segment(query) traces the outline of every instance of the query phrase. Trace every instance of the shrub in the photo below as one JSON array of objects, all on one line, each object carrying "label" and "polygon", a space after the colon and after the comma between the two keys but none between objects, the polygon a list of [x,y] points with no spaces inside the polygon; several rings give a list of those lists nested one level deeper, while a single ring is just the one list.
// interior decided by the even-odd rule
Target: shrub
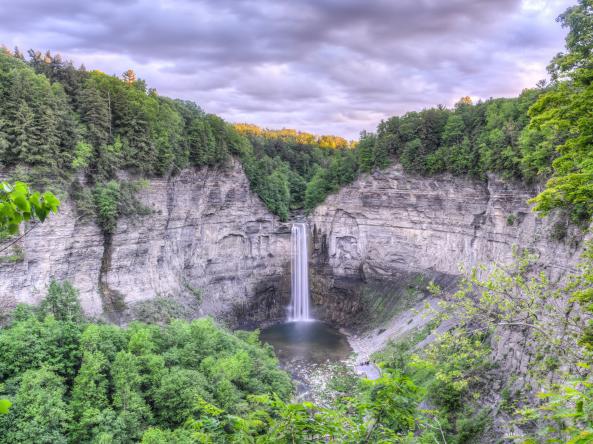
[{"label": "shrub", "polygon": [[156,297],[156,298],[140,302],[133,306],[132,310],[134,318],[144,322],[153,323],[167,323],[176,318],[184,318],[188,315],[186,309],[179,303],[169,298],[161,297]]},{"label": "shrub", "polygon": [[46,298],[41,302],[39,309],[42,316],[53,315],[55,319],[62,321],[68,321],[79,322],[84,318],[82,310],[79,300],[79,293],[67,280],[61,284],[53,280],[50,284]]}]

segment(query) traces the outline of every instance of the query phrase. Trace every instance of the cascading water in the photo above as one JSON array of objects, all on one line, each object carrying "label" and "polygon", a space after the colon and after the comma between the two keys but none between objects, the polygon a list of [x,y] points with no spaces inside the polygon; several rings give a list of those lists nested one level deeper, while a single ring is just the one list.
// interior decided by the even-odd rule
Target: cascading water
[{"label": "cascading water", "polygon": [[310,321],[309,306],[309,288],[307,238],[307,227],[305,223],[294,223],[292,227],[291,244],[291,288],[292,306],[291,321]]}]

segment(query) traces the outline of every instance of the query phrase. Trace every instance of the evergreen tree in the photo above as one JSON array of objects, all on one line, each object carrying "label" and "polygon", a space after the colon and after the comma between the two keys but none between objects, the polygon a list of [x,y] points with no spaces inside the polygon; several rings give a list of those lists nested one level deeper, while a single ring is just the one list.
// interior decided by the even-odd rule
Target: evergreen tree
[{"label": "evergreen tree", "polygon": [[46,316],[51,315],[56,319],[61,321],[80,322],[83,318],[82,306],[80,305],[78,292],[67,280],[61,284],[52,280],[48,289],[48,293],[45,299],[41,303],[39,308],[41,313]]},{"label": "evergreen tree", "polygon": [[102,94],[92,81],[89,80],[81,90],[79,100],[80,106],[81,120],[86,124],[86,139],[95,149],[97,153],[96,156],[99,157],[99,152],[102,146],[109,144],[111,141],[111,118],[108,98]]}]

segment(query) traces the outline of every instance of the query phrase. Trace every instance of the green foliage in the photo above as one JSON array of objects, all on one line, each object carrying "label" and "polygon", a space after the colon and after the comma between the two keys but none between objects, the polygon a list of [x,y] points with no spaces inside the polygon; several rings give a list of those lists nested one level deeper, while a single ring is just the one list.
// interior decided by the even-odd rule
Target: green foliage
[{"label": "green foliage", "polygon": [[[529,429],[534,430],[532,442],[586,442],[593,434],[593,395],[591,377],[593,338],[590,316],[593,305],[593,247],[588,243],[577,272],[569,276],[566,283],[559,287],[552,285],[546,273],[533,267],[536,257],[528,252],[517,253],[513,264],[478,268],[471,271],[461,285],[460,290],[442,304],[443,317],[454,316],[461,325],[450,334],[443,335],[436,344],[406,365],[421,371],[421,375],[436,375],[439,385],[428,387],[431,399],[448,410],[460,408],[460,402],[473,382],[478,383],[479,369],[487,369],[483,364],[488,343],[483,339],[501,340],[500,334],[512,330],[522,331],[535,358],[530,365],[529,375],[539,384],[539,402],[535,402],[527,396],[512,400],[509,385],[513,382],[511,377],[502,393],[501,409],[514,417],[517,422],[527,424]],[[483,426],[480,414],[470,421],[457,422],[459,437],[475,435],[475,429]],[[575,301],[580,304],[580,309],[574,306]]]},{"label": "green foliage", "polygon": [[[13,404],[9,414],[0,419],[0,433],[3,442],[13,443],[22,442],[112,442],[127,443],[140,442],[146,430],[145,441],[158,436],[169,436],[174,440],[195,439],[195,433],[184,430],[171,432],[159,431],[180,427],[203,427],[227,435],[226,428],[217,429],[206,415],[224,415],[233,430],[240,416],[248,416],[252,408],[250,395],[278,394],[278,399],[287,400],[293,391],[289,376],[280,369],[269,348],[261,346],[256,335],[235,335],[217,327],[209,318],[190,322],[176,320],[164,326],[135,323],[125,329],[111,325],[76,322],[64,305],[58,304],[58,318],[51,315],[40,318],[30,311],[14,317],[11,325],[0,331],[0,381],[7,383],[0,389]],[[74,295],[70,286],[55,284],[48,299],[71,302]],[[46,303],[46,307],[56,308],[54,304]]]},{"label": "green foliage", "polygon": [[566,52],[556,55],[548,69],[556,82],[550,90],[539,98],[530,111],[532,130],[542,132],[544,146],[539,149],[548,150],[553,147],[557,153],[557,158],[552,162],[553,173],[543,192],[533,199],[535,209],[545,215],[556,208],[567,208],[573,221],[579,223],[587,223],[593,214],[593,161],[591,155],[593,147],[593,128],[591,117],[593,110],[593,65],[591,59],[593,48],[591,33],[593,26],[593,8],[590,0],[579,0],[578,4],[568,9],[559,19],[563,26],[569,30],[566,40]]},{"label": "green foliage", "polygon": [[85,142],[79,141],[76,145],[75,149],[74,158],[72,162],[72,168],[75,170],[80,170],[88,167],[93,155],[93,149],[91,145]]},{"label": "green foliage", "polygon": [[417,373],[423,375],[430,400],[447,411],[453,412],[459,410],[462,405],[462,399],[472,385],[477,383],[487,364],[487,358],[490,351],[489,345],[484,343],[484,338],[476,335],[471,335],[462,327],[452,332],[448,332],[440,336],[438,341],[428,347],[422,356],[411,356],[410,367]]},{"label": "green foliage", "polygon": [[[540,401],[537,405],[523,405],[517,411],[522,423],[538,424],[532,440],[543,439],[575,444],[589,442],[593,436],[593,393],[592,386],[593,345],[592,324],[590,318],[593,306],[593,246],[589,241],[587,245],[578,268],[578,272],[570,276],[568,282],[561,292],[571,296],[572,300],[580,304],[580,309],[587,317],[572,316],[561,313],[552,312],[554,317],[563,317],[568,338],[562,337],[562,343],[555,342],[554,353],[548,349],[548,355],[542,354],[542,365],[547,367],[551,364],[553,369],[560,377],[552,381],[546,378],[542,383],[542,389],[538,394]],[[560,358],[563,369],[556,369]]]},{"label": "green foliage", "polygon": [[11,402],[5,399],[0,399],[0,414],[7,414],[12,404]]},{"label": "green foliage", "polygon": [[488,427],[491,422],[491,412],[485,408],[476,412],[471,411],[458,418],[456,422],[456,428],[457,432],[453,442],[457,444],[470,444],[479,439],[484,430]]},{"label": "green foliage", "polygon": [[[150,210],[139,201],[136,197],[136,193],[145,186],[145,182],[119,182],[114,179],[108,182],[96,185],[92,192],[94,200],[94,211],[96,212],[99,224],[106,233],[113,233],[117,226],[117,222],[120,216],[145,215],[150,214]],[[88,205],[85,195],[81,195],[81,200],[84,206]]]},{"label": "green foliage", "polygon": [[67,434],[67,428],[70,418],[68,410],[63,398],[66,390],[62,379],[49,369],[43,367],[27,370],[21,376],[19,386],[14,397],[14,403],[8,415],[2,418],[2,434],[4,442],[17,444],[33,444],[42,443],[53,444],[68,443]]},{"label": "green foliage", "polygon": [[84,318],[78,295],[78,291],[67,281],[61,284],[55,281],[51,281],[48,291],[48,294],[39,306],[39,310],[42,316],[52,315],[56,320],[63,321],[80,322]]},{"label": "green foliage", "polygon": [[182,319],[187,316],[187,312],[184,306],[172,299],[164,297],[157,297],[152,299],[140,302],[134,305],[132,309],[134,318],[143,322],[152,323],[168,323],[175,319]]},{"label": "green foliage", "polygon": [[33,192],[29,189],[28,185],[22,182],[16,182],[13,186],[5,182],[0,182],[0,229],[9,233],[16,233],[21,223],[36,218],[43,222],[50,212],[56,213],[60,203],[58,199],[50,192],[46,192],[42,194],[38,192]]},{"label": "green foliage", "polygon": [[[351,145],[343,139],[332,136],[316,137],[310,134],[287,129],[278,131],[261,129],[253,125],[240,124],[235,126],[236,130],[248,140],[249,147],[242,152],[242,161],[253,188],[272,211],[283,219],[287,218],[290,210],[304,208],[311,209],[312,191],[308,191],[316,181],[319,174],[323,174],[326,181],[338,166],[332,164],[334,160],[342,158],[345,153],[352,152]],[[351,169],[344,173],[348,176],[357,177],[357,165],[350,165]],[[317,199],[317,204],[323,200],[330,190],[324,188]]]},{"label": "green foliage", "polygon": [[327,168],[317,168],[313,176],[306,187],[304,205],[306,210],[311,211],[319,204],[323,202],[328,194],[335,192],[341,187],[354,181],[357,177],[359,173],[359,159],[357,150],[342,150],[336,152],[330,162]]},{"label": "green foliage", "polygon": [[[0,50],[0,102],[5,104],[0,111],[0,163],[9,166],[25,165],[31,168],[45,168],[47,177],[56,177],[79,171],[85,171],[93,183],[100,187],[98,217],[101,224],[107,230],[113,230],[113,208],[107,208],[113,189],[104,189],[115,177],[119,169],[132,169],[144,175],[169,175],[189,166],[220,166],[225,164],[231,155],[238,155],[253,151],[250,143],[219,117],[205,113],[193,103],[159,96],[154,90],[148,90],[141,79],[116,78],[97,71],[88,72],[83,68],[77,69],[58,55],[29,50],[29,61],[18,54]],[[277,182],[265,196],[273,211],[282,212],[285,218],[288,205],[276,204],[278,188]],[[337,143],[330,138],[325,138],[317,143],[327,146]],[[257,189],[265,194],[265,188]]]},{"label": "green foliage", "polygon": [[93,191],[99,224],[106,233],[112,233],[115,231],[119,214],[120,185],[117,181],[113,180],[105,184],[96,186]]}]

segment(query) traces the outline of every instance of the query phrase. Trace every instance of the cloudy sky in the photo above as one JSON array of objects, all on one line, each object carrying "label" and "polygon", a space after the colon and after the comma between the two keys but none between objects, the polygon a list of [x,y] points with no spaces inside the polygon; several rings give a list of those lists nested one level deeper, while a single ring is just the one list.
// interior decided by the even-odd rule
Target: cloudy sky
[{"label": "cloudy sky", "polygon": [[0,42],[10,47],[50,49],[90,68],[117,75],[130,67],[163,95],[194,100],[207,111],[219,114],[229,121],[254,123],[271,128],[291,127],[321,134],[336,134],[355,139],[362,129],[373,130],[378,122],[385,117],[438,104],[452,105],[461,96],[484,98],[515,95],[546,76],[545,68],[552,56],[563,48],[564,32],[554,18],[577,0],[93,0],[0,0]]}]

